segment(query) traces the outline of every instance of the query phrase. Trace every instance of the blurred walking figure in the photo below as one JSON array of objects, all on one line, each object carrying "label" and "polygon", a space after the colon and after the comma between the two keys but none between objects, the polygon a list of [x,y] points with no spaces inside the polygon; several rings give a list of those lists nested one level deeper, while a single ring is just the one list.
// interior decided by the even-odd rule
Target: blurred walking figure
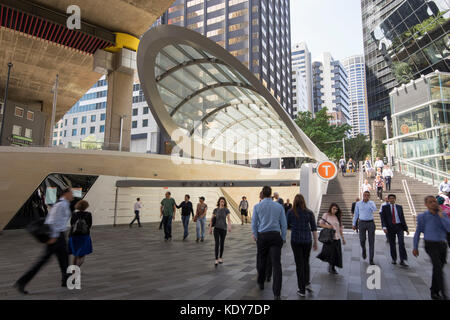
[{"label": "blurred walking figure", "polygon": [[283,199],[279,197],[279,193],[277,192],[276,191],[273,195],[273,197],[274,201],[275,201],[282,205],[283,207],[284,203]]},{"label": "blurred walking figure", "polygon": [[84,200],[80,200],[80,201],[76,203],[75,208],[76,212],[73,213],[70,221],[71,227],[69,235],[69,243],[68,241],[69,254],[74,255],[73,261],[73,265],[81,266],[84,262],[85,256],[91,254],[93,250],[92,245],[92,241],[90,235],[90,230],[92,226],[92,215],[90,212],[86,211],[89,206],[88,202]]},{"label": "blurred walking figure", "polygon": [[50,237],[46,244],[44,252],[35,264],[16,282],[14,286],[20,293],[25,294],[29,293],[25,289],[26,285],[30,282],[43,266],[49,261],[50,257],[54,254],[57,256],[62,278],[61,281],[61,286],[65,288],[68,277],[66,272],[68,267],[68,259],[67,244],[65,234],[69,220],[71,216],[70,203],[73,199],[72,188],[68,188],[63,190],[58,202],[52,207],[45,220],[45,224],[49,225],[50,231]]},{"label": "blurred walking figure", "polygon": [[307,208],[305,200],[301,194],[297,194],[294,199],[293,208],[288,211],[287,216],[287,227],[291,232],[291,247],[295,258],[298,287],[297,295],[305,296],[307,290],[313,292],[310,282],[310,269],[309,260],[311,249],[312,247],[315,252],[317,249],[317,226],[313,212]]},{"label": "blurred walking figure", "polygon": [[342,268],[342,255],[341,238],[343,244],[346,244],[343,233],[342,216],[341,210],[336,203],[332,203],[329,208],[328,212],[324,213],[320,219],[319,226],[323,228],[333,229],[335,230],[333,242],[328,242],[323,244],[321,253],[316,257],[321,260],[329,263],[328,272],[332,274],[337,274],[335,267]]},{"label": "blurred walking figure", "polygon": [[383,199],[383,194],[384,184],[383,177],[379,175],[378,175],[374,181],[374,189],[376,190],[377,194],[377,196],[381,202]]},{"label": "blurred walking figure", "polygon": [[224,251],[224,244],[227,232],[231,232],[231,225],[230,212],[227,207],[227,203],[225,197],[220,197],[218,201],[217,206],[213,212],[213,217],[210,226],[209,233],[211,234],[213,233],[212,228],[214,228],[215,250],[215,266],[224,262],[222,258]]},{"label": "blurred walking figure", "polygon": [[165,197],[161,202],[160,213],[161,211],[160,217],[164,218],[162,220],[164,228],[165,240],[166,241],[171,240],[172,238],[172,221],[175,220],[176,204],[175,200],[171,197],[171,193],[166,191],[165,196]]},{"label": "blurred walking figure", "polygon": [[392,264],[396,265],[397,255],[396,242],[396,238],[398,239],[400,262],[400,266],[408,267],[405,261],[407,260],[407,253],[405,248],[404,237],[404,231],[409,235],[408,227],[405,220],[403,210],[403,206],[396,204],[396,197],[394,194],[390,194],[387,198],[388,198],[388,204],[384,205],[381,210],[381,217],[382,227],[384,232],[387,236],[389,241],[390,247],[390,251],[392,260]]},{"label": "blurred walking figure", "polygon": [[425,251],[429,256],[433,266],[431,293],[431,299],[436,300],[447,300],[443,268],[446,263],[447,253],[447,235],[450,231],[450,219],[443,214],[435,197],[433,196],[428,196],[424,199],[425,205],[428,210],[417,216],[417,228],[414,237],[414,245],[413,254],[415,257],[419,256],[419,246],[420,234],[424,233]]},{"label": "blurred walking figure", "polygon": [[355,164],[353,160],[351,159],[353,158],[350,158],[347,164],[348,170],[348,172],[353,173],[355,172]]},{"label": "blurred walking figure", "polygon": [[342,176],[345,176],[346,168],[346,163],[343,156],[341,156],[341,159],[339,161],[339,166],[341,170]]},{"label": "blurred walking figure", "polygon": [[352,226],[353,230],[356,230],[357,222],[359,218],[359,234],[360,242],[362,249],[362,256],[365,260],[367,256],[366,249],[366,238],[368,235],[369,247],[369,261],[370,265],[375,265],[373,260],[375,251],[374,244],[375,246],[375,231],[376,227],[374,221],[373,212],[377,210],[374,202],[370,200],[370,192],[366,190],[363,194],[363,200],[357,203],[355,207],[355,213],[353,219]]},{"label": "blurred walking figure", "polygon": [[140,198],[135,199],[137,200],[135,204],[134,205],[134,209],[135,217],[131,222],[129,225],[130,229],[135,221],[139,222],[138,223],[138,226],[141,227],[140,218],[140,211],[142,207],[142,201],[141,203]]},{"label": "blurred walking figure", "polygon": [[[356,203],[360,201],[360,200],[359,196],[358,198],[356,198],[355,202],[352,203],[351,211],[352,215],[352,219],[353,219],[355,211]],[[358,228],[355,230],[353,231],[357,233],[358,233]],[[357,225],[358,227],[358,222],[357,221]]]},{"label": "blurred walking figure", "polygon": [[440,183],[439,188],[439,193],[443,193],[444,194],[448,197],[450,197],[450,183],[449,183],[447,178],[444,178],[442,182]]},{"label": "blurred walking figure", "polygon": [[393,176],[393,172],[389,166],[387,165],[386,165],[383,171],[383,174],[385,181],[386,190],[391,190],[391,184]]},{"label": "blurred walking figure", "polygon": [[207,206],[205,202],[204,203],[205,199],[202,195],[199,199],[199,204],[198,202],[196,210],[196,214],[194,217],[193,221],[196,222],[196,232],[197,236],[196,241],[199,242],[199,240],[204,241],[205,232],[206,216],[207,210]]},{"label": "blurred walking figure", "polygon": [[375,170],[369,157],[366,157],[366,159],[364,163],[365,170],[367,179],[371,178],[374,175],[375,171]]},{"label": "blurred walking figure", "polygon": [[375,163],[375,169],[378,171],[379,168],[381,172],[382,173],[384,165],[383,159],[382,161],[379,157],[377,157]]},{"label": "blurred walking figure", "polygon": [[191,201],[190,203],[190,197],[187,193],[183,202],[181,202],[179,206],[175,206],[179,209],[181,208],[182,210],[181,215],[184,231],[183,239],[184,241],[187,237],[189,233],[189,227],[188,229],[189,224],[190,216],[194,217],[193,206]]},{"label": "blurred walking figure", "polygon": [[284,204],[284,208],[286,215],[288,211],[293,208],[292,204],[291,204],[289,199],[286,199],[286,203]]},{"label": "blurred walking figure", "polygon": [[244,225],[244,216],[245,218],[245,223],[247,224],[248,211],[249,205],[246,197],[244,196],[243,196],[241,201],[239,205],[239,210],[241,214],[241,217],[242,225]]},{"label": "blurred walking figure", "polygon": [[286,239],[286,232],[287,228],[286,215],[283,206],[271,200],[272,189],[268,186],[265,186],[262,191],[264,199],[254,207],[252,221],[252,228],[253,238],[257,244],[257,256],[258,284],[260,289],[264,290],[264,281],[266,277],[266,266],[267,260],[269,253],[272,264],[273,272],[273,288],[274,298],[277,300],[281,299],[282,276],[281,261],[281,249]]},{"label": "blurred walking figure", "polygon": [[[267,282],[269,282],[271,281],[272,273],[272,263],[271,258],[270,251],[269,249],[266,260],[266,267],[265,278]],[[261,191],[259,195],[259,202],[260,202],[264,199],[263,192]],[[272,196],[272,200],[273,202],[273,198]],[[254,240],[256,241],[255,237]]]},{"label": "blurred walking figure", "polygon": [[368,192],[372,191],[372,187],[369,183],[367,179],[365,179],[363,185],[361,187],[361,192],[363,193],[367,191],[370,191]]}]

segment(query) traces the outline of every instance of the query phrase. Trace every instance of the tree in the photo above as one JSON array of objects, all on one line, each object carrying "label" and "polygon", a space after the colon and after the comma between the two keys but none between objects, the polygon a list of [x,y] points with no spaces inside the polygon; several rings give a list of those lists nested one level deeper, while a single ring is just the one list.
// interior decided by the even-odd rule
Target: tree
[{"label": "tree", "polygon": [[359,133],[356,137],[345,140],[346,154],[346,159],[351,158],[358,163],[360,161],[365,161],[366,156],[370,155],[371,151],[371,143],[367,136],[360,134]]},{"label": "tree", "polygon": [[327,112],[327,108],[325,107],[313,115],[309,112],[301,112],[296,116],[295,122],[319,149],[326,154],[328,158],[335,160],[339,159],[343,154],[342,143],[338,142],[334,143],[328,143],[335,141],[341,141],[352,128],[347,124],[337,126],[329,124],[332,117]]}]

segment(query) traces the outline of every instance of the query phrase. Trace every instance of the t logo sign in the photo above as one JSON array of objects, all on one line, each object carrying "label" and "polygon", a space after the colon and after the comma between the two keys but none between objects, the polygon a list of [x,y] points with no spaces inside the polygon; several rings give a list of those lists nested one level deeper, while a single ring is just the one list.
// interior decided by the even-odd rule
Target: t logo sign
[{"label": "t logo sign", "polygon": [[68,18],[66,22],[66,25],[68,29],[72,30],[77,29],[81,29],[81,10],[79,6],[75,5],[71,5],[67,8],[66,12],[67,14],[71,14]]},{"label": "t logo sign", "polygon": [[337,174],[338,171],[336,166],[333,162],[329,161],[324,161],[319,163],[316,169],[316,171],[320,178],[324,180],[331,180],[335,178]]}]

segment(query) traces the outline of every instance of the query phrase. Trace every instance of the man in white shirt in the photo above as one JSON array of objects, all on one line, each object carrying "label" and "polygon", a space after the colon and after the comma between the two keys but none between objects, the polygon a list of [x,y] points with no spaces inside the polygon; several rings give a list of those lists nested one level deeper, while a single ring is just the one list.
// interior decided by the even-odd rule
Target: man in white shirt
[{"label": "man in white shirt", "polygon": [[381,170],[381,172],[383,172],[384,162],[378,157],[376,158],[375,167],[376,169],[380,168]]},{"label": "man in white shirt", "polygon": [[383,175],[385,179],[385,184],[386,190],[391,190],[391,183],[393,176],[393,172],[389,166],[390,165],[386,165],[384,170],[383,171]]},{"label": "man in white shirt", "polygon": [[343,176],[345,175],[346,167],[346,163],[343,156],[342,156],[340,160],[339,161],[339,166],[341,169],[342,174]]},{"label": "man in white shirt", "polygon": [[447,178],[444,178],[443,182],[439,185],[439,192],[442,192],[449,197],[450,197],[450,183],[449,183]]},{"label": "man in white shirt", "polygon": [[134,222],[135,221],[137,220],[139,228],[140,227],[142,227],[140,221],[140,211],[142,207],[142,201],[141,203],[140,198],[135,199],[137,200],[135,204],[134,205],[134,209],[135,217],[131,222],[129,225],[130,227],[131,228]]}]

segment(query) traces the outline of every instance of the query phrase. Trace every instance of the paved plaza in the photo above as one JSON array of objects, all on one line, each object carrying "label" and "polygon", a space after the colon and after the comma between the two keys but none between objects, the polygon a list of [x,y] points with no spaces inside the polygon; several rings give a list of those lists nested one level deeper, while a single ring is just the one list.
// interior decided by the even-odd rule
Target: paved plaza
[{"label": "paved plaza", "polygon": [[[60,281],[59,269],[55,257],[43,268],[27,287],[31,294],[22,296],[10,286],[26,271],[41,253],[43,248],[23,230],[5,231],[0,236],[0,300],[15,299],[157,299],[221,300],[225,299],[242,300],[253,299],[258,300],[273,299],[272,283],[266,283],[265,291],[260,291],[256,283],[256,246],[251,237],[250,225],[233,225],[226,239],[223,265],[214,266],[214,241],[212,235],[208,235],[204,243],[195,243],[195,225],[190,222],[190,234],[187,241],[182,241],[182,224],[176,221],[173,230],[174,239],[170,242],[163,242],[163,233],[155,223],[145,224],[143,228],[123,226],[98,226],[92,228],[94,253],[88,256],[82,268],[81,290],[71,290],[59,287]],[[406,237],[410,268],[391,265],[388,245],[384,235],[378,234],[376,238],[376,252],[375,261],[381,268],[381,290],[370,290],[366,287],[368,262],[360,258],[360,247],[357,235],[350,230],[346,232],[347,245],[343,247],[343,269],[338,269],[339,275],[328,275],[326,264],[316,258],[317,252],[311,252],[311,279],[314,292],[301,299],[297,294],[297,281],[293,254],[288,240],[282,251],[283,282],[282,299],[296,300],[309,299],[393,300],[398,299],[430,300],[431,265],[422,243],[419,259],[412,256],[412,237]],[[449,288],[449,268],[447,264],[446,269],[446,281]]]}]

